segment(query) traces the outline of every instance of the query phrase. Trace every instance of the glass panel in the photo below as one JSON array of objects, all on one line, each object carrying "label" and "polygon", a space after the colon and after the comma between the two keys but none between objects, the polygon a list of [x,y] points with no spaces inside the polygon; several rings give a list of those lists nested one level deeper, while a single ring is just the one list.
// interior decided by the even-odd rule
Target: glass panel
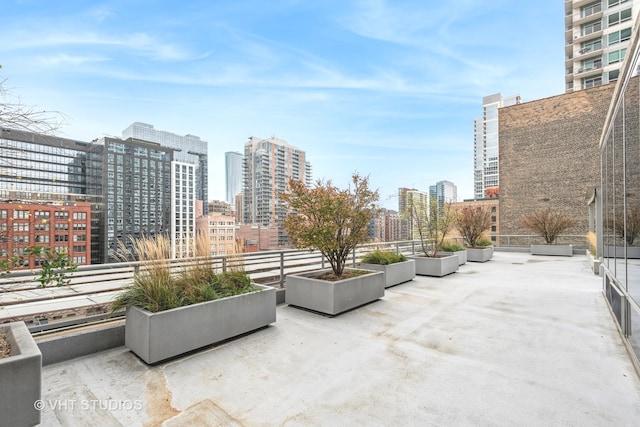
[{"label": "glass panel", "polygon": [[625,100],[626,122],[625,155],[626,173],[625,199],[626,213],[625,239],[627,247],[627,290],[636,303],[640,304],[640,140],[639,129],[640,119],[638,95],[640,94],[640,86],[638,77],[631,79],[627,88]]},{"label": "glass panel", "polygon": [[616,277],[623,288],[626,288],[626,264],[624,250],[624,237],[625,233],[624,212],[624,160],[625,116],[626,116],[623,103],[615,118],[614,127],[615,132],[613,148],[613,186],[614,234],[615,271]]}]

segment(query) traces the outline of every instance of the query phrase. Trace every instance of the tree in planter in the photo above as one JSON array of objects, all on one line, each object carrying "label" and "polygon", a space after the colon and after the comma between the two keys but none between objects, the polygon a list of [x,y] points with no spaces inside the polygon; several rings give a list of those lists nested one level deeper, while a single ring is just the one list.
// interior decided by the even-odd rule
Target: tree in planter
[{"label": "tree in planter", "polygon": [[287,203],[295,213],[288,215],[284,221],[284,226],[293,245],[298,248],[318,249],[329,262],[335,278],[342,278],[348,256],[356,246],[368,240],[368,224],[377,212],[378,191],[369,189],[369,177],[361,177],[357,173],[352,175],[351,186],[345,190],[337,188],[329,181],[318,180],[312,188],[308,188],[302,181],[290,180],[288,191],[279,195],[280,199]]},{"label": "tree in planter", "polygon": [[523,215],[521,222],[524,227],[532,231],[543,238],[548,245],[554,244],[558,236],[573,226],[575,222],[569,215],[559,212],[551,210],[551,208],[547,208],[528,214]]},{"label": "tree in planter", "polygon": [[478,247],[483,235],[491,226],[491,210],[485,207],[464,207],[459,212],[456,228],[462,237],[466,245],[471,248],[475,248]]},{"label": "tree in planter", "polygon": [[412,199],[409,204],[409,215],[415,232],[419,239],[422,251],[426,257],[436,257],[445,242],[446,237],[453,227],[457,219],[457,213],[452,207],[452,202],[445,203],[443,207],[439,207],[436,199],[430,196],[428,204],[415,203]]}]

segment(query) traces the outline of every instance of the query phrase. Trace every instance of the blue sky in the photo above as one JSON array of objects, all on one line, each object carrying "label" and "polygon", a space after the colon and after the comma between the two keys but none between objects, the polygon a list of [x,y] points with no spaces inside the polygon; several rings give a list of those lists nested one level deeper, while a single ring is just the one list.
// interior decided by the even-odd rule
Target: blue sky
[{"label": "blue sky", "polygon": [[0,39],[0,77],[24,103],[66,114],[67,122],[59,136],[86,141],[106,135],[118,136],[131,122],[142,121],[172,133],[196,135],[209,142],[210,199],[224,199],[224,152],[242,150],[249,136],[281,138],[307,152],[315,179],[328,179],[344,187],[353,171],[370,177],[372,186],[380,191],[383,206],[397,209],[397,188],[406,186],[426,191],[440,179],[456,183],[459,199],[473,197],[473,119],[482,115],[482,97],[498,92],[507,95],[520,94],[525,102],[564,93],[564,3],[559,0],[449,0],[443,1],[365,0],[273,0],[139,1],[3,0]]}]

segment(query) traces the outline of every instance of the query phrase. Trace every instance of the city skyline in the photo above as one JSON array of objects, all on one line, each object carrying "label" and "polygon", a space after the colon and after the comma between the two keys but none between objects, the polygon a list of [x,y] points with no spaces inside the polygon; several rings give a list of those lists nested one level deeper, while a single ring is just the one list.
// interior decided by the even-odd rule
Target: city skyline
[{"label": "city skyline", "polygon": [[314,179],[332,180],[336,185],[347,186],[352,172],[370,176],[372,187],[379,189],[382,206],[397,210],[397,188],[410,187],[426,191],[431,184],[445,179],[456,184],[460,200],[473,197],[473,123],[482,112],[482,97],[492,93],[520,93],[524,102],[564,93],[564,4],[549,0],[535,2],[463,0],[425,6],[424,2],[348,2],[316,4],[282,1],[264,5],[258,2],[192,2],[175,6],[160,1],[152,6],[105,1],[97,5],[8,1],[3,7],[5,22],[0,39],[0,78],[24,104],[62,112],[68,120],[59,136],[84,141],[118,134],[132,122],[143,122],[179,135],[193,134],[209,142],[209,199],[225,200],[225,151],[241,151],[249,136],[281,138],[307,152]]}]

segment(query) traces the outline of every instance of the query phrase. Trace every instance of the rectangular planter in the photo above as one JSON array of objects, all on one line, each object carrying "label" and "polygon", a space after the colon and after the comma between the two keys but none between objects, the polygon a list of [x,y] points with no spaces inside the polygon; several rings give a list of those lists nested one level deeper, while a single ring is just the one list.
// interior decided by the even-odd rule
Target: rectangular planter
[{"label": "rectangular planter", "polygon": [[360,267],[368,270],[383,271],[385,279],[385,288],[386,288],[415,279],[415,260],[408,260],[406,261],[386,265],[362,263]]},{"label": "rectangular planter", "polygon": [[[625,258],[625,250],[624,246],[616,246],[604,245],[604,252],[603,256],[606,258]],[[640,247],[634,246],[628,246],[626,249],[626,258],[631,259],[640,259]]]},{"label": "rectangular planter", "polygon": [[385,290],[385,280],[383,271],[376,271],[366,275],[335,281],[318,280],[314,277],[331,270],[327,269],[306,273],[286,275],[286,303],[292,305],[330,315],[335,315],[371,302],[383,297]]},{"label": "rectangular planter", "polygon": [[470,262],[485,262],[489,261],[492,257],[493,253],[493,246],[489,246],[484,248],[467,248],[467,260]]},{"label": "rectangular planter", "polygon": [[459,260],[459,265],[463,265],[467,262],[468,258],[467,250],[466,249],[462,251],[448,252],[443,251],[436,254],[439,256],[447,256],[454,255],[458,256]]},{"label": "rectangular planter", "polygon": [[421,275],[437,277],[442,277],[455,272],[459,269],[459,259],[456,255],[452,255],[443,257],[429,257],[417,255],[407,257],[416,261],[416,274]]},{"label": "rectangular planter", "polygon": [[592,270],[594,274],[598,275],[600,274],[600,270],[601,260],[595,258],[587,249],[586,254],[587,260],[591,270]]},{"label": "rectangular planter", "polygon": [[256,285],[260,291],[234,296],[164,311],[152,313],[134,306],[127,308],[125,332],[125,346],[135,353],[149,365],[267,326],[276,321],[276,289],[268,286]]},{"label": "rectangular planter", "polygon": [[563,256],[573,256],[573,250],[572,245],[531,245],[530,252],[533,255]]},{"label": "rectangular planter", "polygon": [[41,412],[36,409],[37,403],[41,398],[41,379],[42,355],[30,332],[23,322],[14,322],[0,325],[0,333],[5,334],[11,347],[11,355],[0,360],[0,425],[15,426],[33,426],[39,424],[41,420]]}]

